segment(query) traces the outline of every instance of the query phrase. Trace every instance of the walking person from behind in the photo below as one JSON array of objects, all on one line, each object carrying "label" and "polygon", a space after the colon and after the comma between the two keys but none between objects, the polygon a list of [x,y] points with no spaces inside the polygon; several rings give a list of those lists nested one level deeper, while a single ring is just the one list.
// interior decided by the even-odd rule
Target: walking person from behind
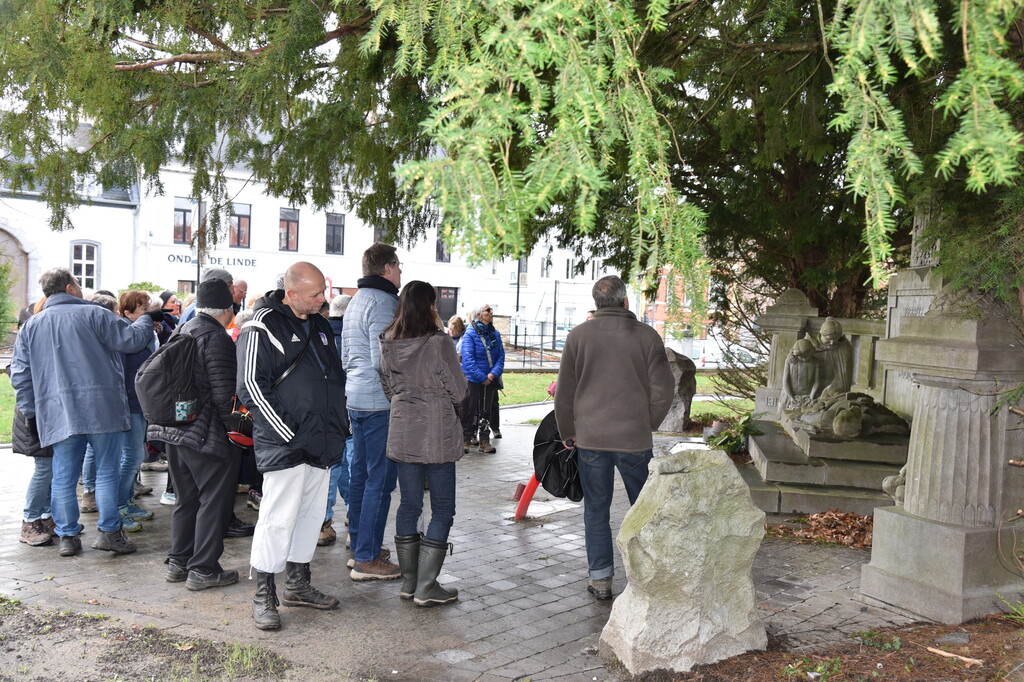
[{"label": "walking person from behind", "polygon": [[134,353],[145,347],[153,336],[154,322],[163,318],[159,310],[146,313],[130,324],[103,307],[84,300],[79,282],[66,267],[45,271],[38,281],[47,300],[43,310],[27,320],[17,337],[11,367],[11,382],[16,392],[16,405],[27,420],[28,427],[38,435],[40,447],[53,446],[51,510],[59,539],[59,556],[74,557],[81,548],[78,498],[76,492],[87,444],[91,444],[95,454],[99,536],[91,547],[121,555],[136,552],[136,546],[124,537],[117,505],[121,434],[131,427],[120,353]]},{"label": "walking person from behind", "polygon": [[318,314],[324,302],[325,277],[314,264],[299,261],[288,268],[284,276],[284,288],[269,292],[258,302],[253,318],[245,324],[238,341],[238,397],[252,414],[254,449],[257,467],[263,475],[263,493],[251,551],[251,563],[258,581],[252,612],[257,629],[273,630],[281,627],[274,574],[286,572],[281,604],[333,610],[340,601],[312,587],[310,566],[324,517],[330,467],[340,461],[349,431],[345,408],[345,380],[328,320]]},{"label": "walking person from behind", "polygon": [[460,346],[462,369],[469,383],[468,408],[463,415],[464,452],[468,452],[470,447],[478,442],[480,453],[493,453],[497,451],[490,443],[491,429],[497,427],[498,391],[502,386],[501,376],[504,364],[505,354],[500,334],[493,326],[493,309],[491,305],[482,305],[471,314],[472,323],[465,332]]},{"label": "walking person from behind", "polygon": [[214,279],[199,284],[195,316],[176,330],[175,334],[187,334],[195,338],[194,377],[199,393],[199,413],[194,421],[177,426],[150,425],[147,431],[148,439],[165,443],[170,473],[174,480],[176,500],[171,517],[171,546],[166,561],[168,582],[185,582],[185,587],[193,591],[233,584],[238,581],[238,571],[222,569],[219,561],[224,549],[224,535],[233,504],[240,459],[227,437],[227,420],[232,410],[237,368],[234,345],[224,328],[233,316],[231,293],[227,283]]},{"label": "walking person from behind", "polygon": [[579,468],[584,497],[585,540],[589,570],[588,591],[600,600],[612,599],[614,560],[609,517],[614,485],[614,471],[618,468],[631,506],[636,501],[647,479],[653,446],[652,432],[660,425],[670,408],[675,387],[662,340],[654,329],[638,321],[628,309],[625,284],[617,276],[607,276],[597,281],[592,289],[597,311],[593,319],[573,329],[568,335],[562,355],[555,398],[555,411],[559,434],[567,447],[578,449]]},{"label": "walking person from behind", "polygon": [[[455,512],[455,462],[462,457],[462,431],[458,411],[467,390],[467,384],[454,348],[446,332],[442,331],[436,308],[436,292],[429,283],[414,280],[406,285],[399,298],[396,318],[381,336],[380,375],[384,392],[391,404],[386,457],[397,463],[400,503],[396,516],[396,551],[403,581],[399,597],[414,600],[418,606],[431,606],[456,601],[458,592],[440,587],[437,580],[450,545],[447,541]],[[425,482],[430,490],[431,518],[425,535],[420,537],[417,524],[422,511]]]}]

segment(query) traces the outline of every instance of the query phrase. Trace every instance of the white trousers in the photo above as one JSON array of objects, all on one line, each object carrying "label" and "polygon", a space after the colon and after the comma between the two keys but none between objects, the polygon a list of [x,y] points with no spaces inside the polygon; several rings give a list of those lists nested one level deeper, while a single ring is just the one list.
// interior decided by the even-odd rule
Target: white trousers
[{"label": "white trousers", "polygon": [[251,566],[261,572],[278,573],[284,570],[286,562],[309,563],[313,556],[323,521],[327,498],[330,470],[302,464],[288,469],[264,473],[263,494],[251,549]]}]

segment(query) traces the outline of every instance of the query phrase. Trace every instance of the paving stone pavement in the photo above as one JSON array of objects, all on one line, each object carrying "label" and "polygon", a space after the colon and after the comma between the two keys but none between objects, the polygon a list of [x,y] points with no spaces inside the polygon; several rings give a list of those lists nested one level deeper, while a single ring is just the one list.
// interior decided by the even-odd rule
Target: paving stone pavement
[{"label": "paving stone pavement", "polygon": [[[552,498],[539,490],[526,521],[513,522],[515,488],[532,474],[532,423],[552,409],[549,404],[502,410],[503,439],[496,441],[497,455],[467,454],[458,465],[457,512],[450,539],[455,549],[445,564],[440,582],[460,590],[460,601],[447,607],[421,608],[397,599],[398,582],[353,583],[348,577],[342,510],[336,516],[339,543],[318,549],[312,565],[315,586],[342,599],[340,608],[330,612],[282,607],[283,630],[266,633],[253,628],[248,606],[256,584],[247,580],[250,539],[227,540],[222,564],[244,574],[238,585],[195,593],[163,580],[171,508],[158,504],[156,496],[144,497],[141,504],[157,514],[130,538],[140,546],[135,555],[116,557],[89,548],[95,533],[95,515],[83,515],[87,530],[82,554],[73,558],[59,558],[55,546],[34,548],[18,542],[24,493],[32,468],[31,459],[0,449],[0,592],[41,607],[106,613],[128,624],[152,625],[183,636],[261,644],[285,656],[295,665],[290,677],[304,679],[451,680],[616,680],[597,654],[598,637],[608,617],[612,602],[596,602],[587,594],[582,505]],[[860,567],[871,558],[867,551],[803,545],[768,539],[757,554],[753,571],[759,605],[768,632],[794,648],[807,650],[858,631],[912,622],[907,615],[859,597]],[[626,497],[617,480],[612,532],[626,512]],[[143,472],[143,480],[160,493],[166,474]],[[256,521],[240,494],[235,507],[240,518]],[[615,594],[624,588],[625,574],[617,557]],[[392,548],[395,491],[386,538]],[[677,439],[659,435],[659,445],[668,446]]]}]

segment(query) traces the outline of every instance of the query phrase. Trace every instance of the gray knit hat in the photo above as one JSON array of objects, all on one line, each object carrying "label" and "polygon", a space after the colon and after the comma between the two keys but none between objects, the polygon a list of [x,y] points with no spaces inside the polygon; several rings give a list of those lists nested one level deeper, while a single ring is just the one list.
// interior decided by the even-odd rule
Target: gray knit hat
[{"label": "gray knit hat", "polygon": [[219,280],[224,282],[230,286],[233,284],[233,276],[227,271],[221,268],[211,267],[204,270],[201,276],[201,282],[205,282],[213,280]]}]

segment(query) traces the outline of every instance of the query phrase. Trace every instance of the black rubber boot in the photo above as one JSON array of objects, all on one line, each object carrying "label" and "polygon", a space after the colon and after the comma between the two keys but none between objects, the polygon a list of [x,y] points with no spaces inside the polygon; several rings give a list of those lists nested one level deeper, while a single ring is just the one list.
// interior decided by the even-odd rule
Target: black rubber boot
[{"label": "black rubber boot", "polygon": [[285,571],[286,583],[281,600],[284,605],[296,607],[302,606],[326,610],[336,608],[339,604],[339,600],[335,597],[323,594],[310,584],[310,563],[299,563],[287,562]]},{"label": "black rubber boot", "polygon": [[257,571],[257,590],[253,600],[253,607],[252,611],[254,622],[257,628],[263,630],[273,630],[280,629],[281,622],[278,610],[278,603],[274,574]]},{"label": "black rubber boot", "polygon": [[414,602],[419,606],[433,606],[450,603],[458,599],[458,590],[449,590],[442,587],[437,583],[437,578],[441,571],[446,555],[453,546],[449,543],[440,542],[424,537],[420,540],[420,547],[415,595]]},{"label": "black rubber boot", "polygon": [[396,550],[397,557],[403,580],[400,592],[400,598],[404,600],[413,599],[416,591],[420,546],[420,534],[405,536],[395,536]]}]

